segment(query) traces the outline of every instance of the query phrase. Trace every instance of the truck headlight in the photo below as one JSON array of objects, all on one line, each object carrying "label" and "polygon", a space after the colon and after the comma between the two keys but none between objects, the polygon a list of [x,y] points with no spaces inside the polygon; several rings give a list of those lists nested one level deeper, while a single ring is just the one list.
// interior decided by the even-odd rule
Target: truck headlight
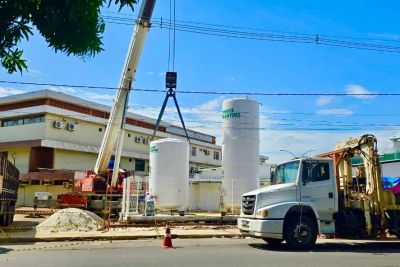
[{"label": "truck headlight", "polygon": [[262,211],[257,211],[256,214],[257,217],[263,218],[267,218],[269,213],[268,210],[260,210]]}]

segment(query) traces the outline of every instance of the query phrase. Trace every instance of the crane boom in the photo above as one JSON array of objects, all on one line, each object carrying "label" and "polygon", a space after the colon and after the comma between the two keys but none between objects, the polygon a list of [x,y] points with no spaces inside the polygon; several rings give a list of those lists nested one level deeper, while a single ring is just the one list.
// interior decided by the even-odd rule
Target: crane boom
[{"label": "crane boom", "polygon": [[136,24],[131,40],[120,81],[119,88],[113,107],[111,111],[107,126],[100,149],[94,170],[97,175],[107,174],[108,163],[110,159],[117,141],[119,132],[124,126],[128,100],[130,90],[135,77],[136,72],[139,60],[146,36],[151,26],[150,22],[156,0],[143,0]]}]

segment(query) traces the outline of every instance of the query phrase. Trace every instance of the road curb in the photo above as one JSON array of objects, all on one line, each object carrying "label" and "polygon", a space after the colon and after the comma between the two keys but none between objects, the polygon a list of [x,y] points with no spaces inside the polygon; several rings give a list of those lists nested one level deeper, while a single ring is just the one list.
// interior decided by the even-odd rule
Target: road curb
[{"label": "road curb", "polygon": [[[8,238],[0,238],[0,244],[24,243],[47,242],[51,242],[84,241],[108,241],[129,240],[148,239],[152,239],[163,238],[165,235],[119,235],[121,236],[115,235],[117,236],[91,236],[87,237],[83,236],[67,237],[17,237],[15,238],[11,236]],[[170,236],[174,239],[189,239],[212,238],[238,238],[243,236],[239,234],[225,233],[223,234],[180,234],[182,235],[173,234]]]}]

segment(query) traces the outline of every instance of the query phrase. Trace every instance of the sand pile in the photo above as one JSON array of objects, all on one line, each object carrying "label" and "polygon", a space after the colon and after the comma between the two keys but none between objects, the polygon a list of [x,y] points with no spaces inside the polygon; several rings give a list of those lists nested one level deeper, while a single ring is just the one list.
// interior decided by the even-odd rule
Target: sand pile
[{"label": "sand pile", "polygon": [[81,231],[85,231],[85,232],[98,230],[102,224],[102,219],[98,216],[90,211],[73,208],[69,208],[67,209],[63,209],[58,211],[37,226],[38,231],[58,232]]}]

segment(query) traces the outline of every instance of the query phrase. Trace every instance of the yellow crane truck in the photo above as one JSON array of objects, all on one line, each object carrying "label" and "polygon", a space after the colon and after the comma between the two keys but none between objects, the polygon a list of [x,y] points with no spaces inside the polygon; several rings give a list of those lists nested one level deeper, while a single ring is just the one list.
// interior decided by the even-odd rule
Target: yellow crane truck
[{"label": "yellow crane truck", "polygon": [[[395,235],[400,238],[400,195],[394,190],[384,190],[382,182],[382,176],[377,149],[377,139],[372,135],[367,134],[337,143],[334,151],[322,154],[317,157],[309,158],[297,158],[277,166],[272,185],[246,193],[242,197],[241,215],[238,220],[238,226],[241,232],[250,236],[262,238],[272,246],[278,245],[285,240],[289,248],[298,249],[308,249],[314,246],[318,234],[348,236],[363,238],[370,238],[385,237],[389,234]],[[363,166],[356,169],[352,166],[352,160],[356,155],[363,160]]]}]

